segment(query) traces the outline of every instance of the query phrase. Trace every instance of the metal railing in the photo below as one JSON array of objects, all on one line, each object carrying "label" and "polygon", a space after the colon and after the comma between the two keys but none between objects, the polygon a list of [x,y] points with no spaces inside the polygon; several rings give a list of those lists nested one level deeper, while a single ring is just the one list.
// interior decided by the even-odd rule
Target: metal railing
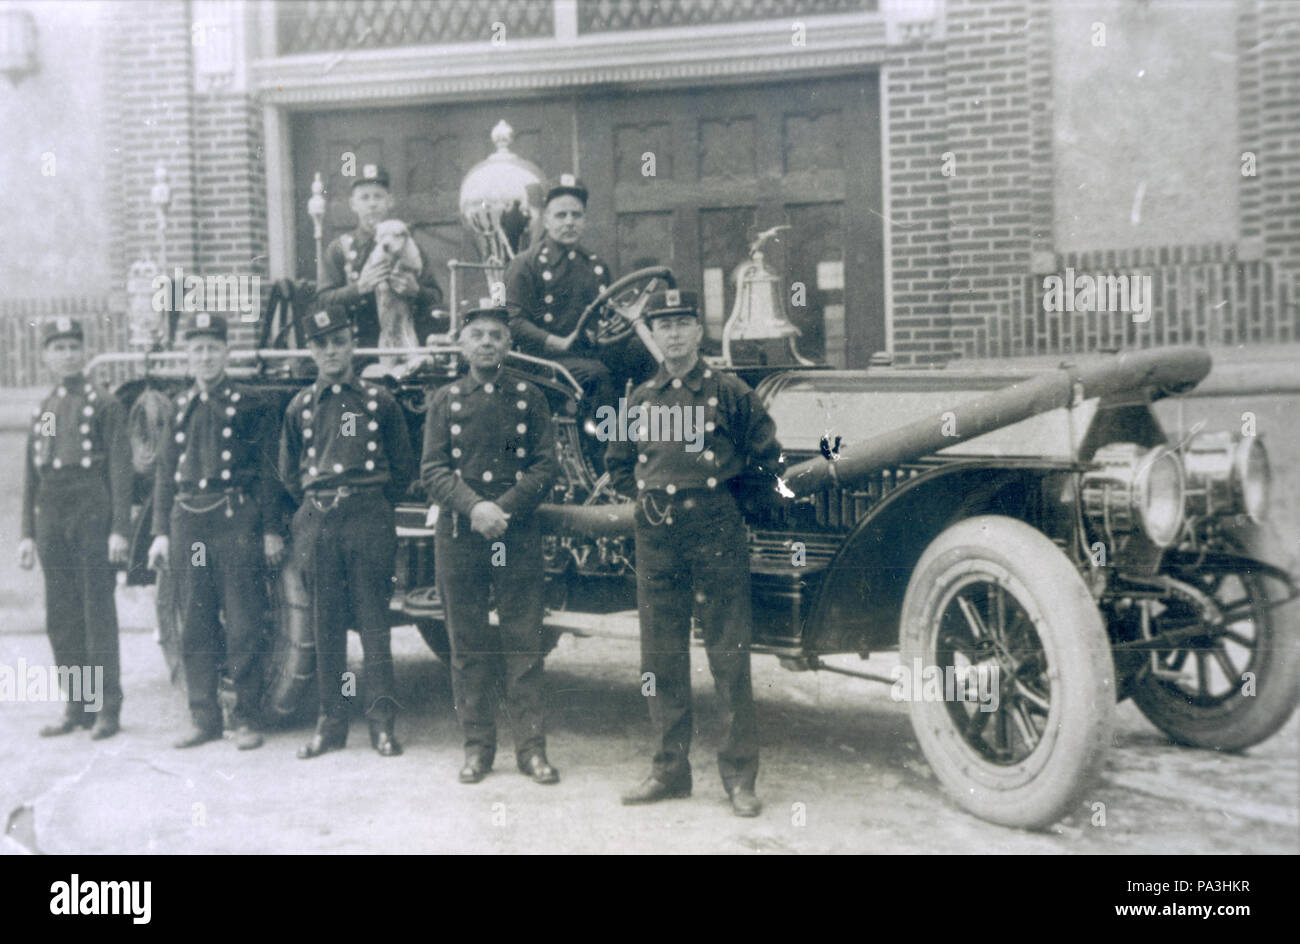
[{"label": "metal railing", "polygon": [[[112,352],[97,355],[87,363],[86,372],[119,364],[139,364],[147,375],[182,376],[186,373],[182,368],[188,363],[188,354],[182,351],[139,351],[135,352]],[[236,349],[229,352],[229,373],[236,377],[255,376],[267,361],[292,362],[310,360],[310,352],[302,349]],[[447,337],[434,337],[434,343],[421,347],[357,348],[354,357],[372,357],[461,356],[462,350]],[[583,387],[561,363],[511,350],[506,356],[507,361],[520,361],[546,368],[571,388],[578,399],[583,397]]]}]

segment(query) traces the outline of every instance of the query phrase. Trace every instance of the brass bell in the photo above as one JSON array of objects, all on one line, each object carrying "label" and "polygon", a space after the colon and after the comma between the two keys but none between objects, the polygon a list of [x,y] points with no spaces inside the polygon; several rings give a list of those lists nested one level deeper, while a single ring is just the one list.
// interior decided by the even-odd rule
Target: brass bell
[{"label": "brass bell", "polygon": [[722,331],[722,355],[727,364],[732,363],[731,345],[733,341],[760,342],[761,347],[771,347],[761,342],[784,341],[784,358],[780,362],[790,362],[811,366],[812,362],[798,354],[794,339],[802,333],[787,317],[784,311],[778,276],[767,267],[761,247],[774,233],[789,227],[779,226],[760,234],[750,249],[750,259],[737,267],[733,276],[736,286],[735,301],[732,312]]}]

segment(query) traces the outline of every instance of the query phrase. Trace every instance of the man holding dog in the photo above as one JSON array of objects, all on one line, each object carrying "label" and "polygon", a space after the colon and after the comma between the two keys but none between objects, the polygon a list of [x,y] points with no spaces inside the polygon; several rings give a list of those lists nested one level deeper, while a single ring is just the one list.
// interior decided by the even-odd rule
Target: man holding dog
[{"label": "man holding dog", "polygon": [[366,164],[352,182],[349,205],[358,222],[357,229],[334,238],[324,253],[322,277],[315,308],[339,308],[351,319],[356,347],[375,347],[381,332],[375,289],[386,280],[395,293],[410,303],[417,339],[422,345],[429,335],[439,330],[431,313],[442,302],[443,294],[428,261],[424,260],[418,277],[393,266],[380,255],[372,259],[378,225],[391,217],[394,203],[387,171],[376,164]]}]

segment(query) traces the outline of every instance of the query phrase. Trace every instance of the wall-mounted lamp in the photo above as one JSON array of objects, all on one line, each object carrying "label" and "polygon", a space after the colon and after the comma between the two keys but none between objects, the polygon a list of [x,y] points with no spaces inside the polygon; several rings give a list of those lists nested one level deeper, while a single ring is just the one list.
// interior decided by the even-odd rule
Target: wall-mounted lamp
[{"label": "wall-mounted lamp", "polygon": [[0,72],[9,79],[11,86],[15,86],[25,78],[36,73],[40,69],[37,54],[37,36],[35,19],[31,12],[26,10],[0,9]]}]

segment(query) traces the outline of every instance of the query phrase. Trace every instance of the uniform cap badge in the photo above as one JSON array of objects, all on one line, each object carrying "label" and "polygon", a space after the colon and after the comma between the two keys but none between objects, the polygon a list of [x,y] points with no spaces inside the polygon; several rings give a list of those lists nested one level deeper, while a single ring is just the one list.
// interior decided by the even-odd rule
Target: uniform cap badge
[{"label": "uniform cap badge", "polygon": [[374,178],[378,176],[378,170],[377,165],[373,164],[366,164],[363,168],[363,176],[366,178]]},{"label": "uniform cap badge", "polygon": [[574,175],[570,174],[562,174],[560,177],[560,185],[568,187],[575,186],[576,180]]},{"label": "uniform cap badge", "polygon": [[57,331],[64,332],[70,331],[72,327],[70,318],[66,317],[59,317],[56,322]]},{"label": "uniform cap badge", "polygon": [[673,307],[680,306],[681,304],[680,290],[674,289],[670,289],[665,291],[665,305]]},{"label": "uniform cap badge", "polygon": [[330,322],[330,317],[327,311],[322,310],[317,312],[312,316],[317,326],[322,328],[328,326]]},{"label": "uniform cap badge", "polygon": [[195,317],[195,326],[199,328],[206,329],[211,326],[211,319],[209,313],[197,313]]}]

